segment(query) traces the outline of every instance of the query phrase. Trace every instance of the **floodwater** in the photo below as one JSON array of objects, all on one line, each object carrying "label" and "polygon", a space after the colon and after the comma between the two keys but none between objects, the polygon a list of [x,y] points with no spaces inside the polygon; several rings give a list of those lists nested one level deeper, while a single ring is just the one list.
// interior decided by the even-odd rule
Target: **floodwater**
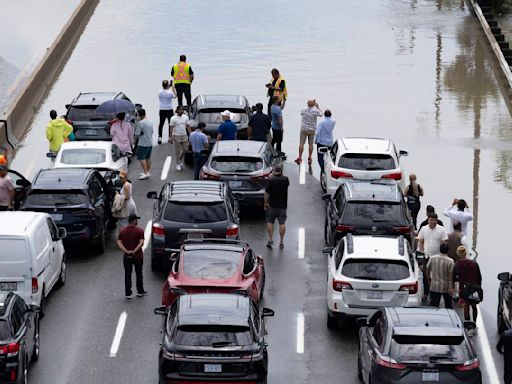
[{"label": "floodwater", "polygon": [[502,88],[502,78],[479,25],[463,0],[377,0],[356,2],[319,0],[314,3],[288,0],[277,2],[268,0],[239,2],[219,0],[214,3],[194,0],[184,3],[161,0],[132,1],[108,0],[100,3],[72,56],[36,117],[17,154],[13,167],[30,176],[47,160],[44,156],[47,146],[43,133],[51,108],[63,114],[65,105],[81,91],[121,90],[146,108],[150,119],[157,122],[158,111],[157,94],[161,80],[170,77],[170,69],[181,53],[186,53],[195,73],[193,94],[224,93],[240,93],[246,95],[251,103],[265,102],[265,84],[270,80],[270,70],[277,66],[287,80],[289,96],[284,113],[285,138],[284,149],[291,161],[295,158],[298,144],[299,114],[307,99],[316,99],[322,108],[330,108],[337,123],[335,136],[365,136],[388,137],[394,140],[398,147],[410,151],[404,162],[407,170],[415,172],[425,191],[423,205],[433,204],[439,213],[455,198],[466,198],[476,218],[469,234],[484,272],[483,288],[487,298],[481,310],[491,345],[496,341],[495,315],[496,311],[497,273],[510,268],[510,255],[505,247],[509,229],[510,202],[512,198],[512,130],[509,100]]}]

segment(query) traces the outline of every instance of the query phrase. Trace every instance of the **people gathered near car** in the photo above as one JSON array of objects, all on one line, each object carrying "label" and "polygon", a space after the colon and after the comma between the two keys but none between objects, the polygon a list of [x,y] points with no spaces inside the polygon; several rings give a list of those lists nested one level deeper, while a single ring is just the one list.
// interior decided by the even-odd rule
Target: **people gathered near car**
[{"label": "people gathered near car", "polygon": [[237,134],[237,129],[236,125],[232,122],[231,117],[231,112],[228,110],[226,110],[220,113],[223,121],[219,126],[217,132],[217,141],[236,140]]},{"label": "people gathered near car", "polygon": [[125,120],[126,114],[124,112],[116,114],[116,119],[113,123],[110,129],[110,133],[112,137],[112,142],[116,144],[121,151],[125,154],[132,154],[134,142],[134,132],[133,128],[131,124]]},{"label": "people gathered near car", "polygon": [[302,156],[304,148],[306,141],[308,142],[308,165],[312,165],[313,143],[314,143],[317,125],[317,118],[321,116],[322,112],[319,108],[319,106],[316,100],[308,100],[306,107],[302,109],[300,113],[301,117],[300,139],[299,146],[299,151],[297,159],[294,161],[298,164],[302,164]]},{"label": "people gathered near car", "polygon": [[46,128],[46,137],[49,142],[49,150],[55,154],[59,151],[61,145],[68,137],[73,131],[73,127],[63,119],[58,117],[56,110],[50,110],[50,116],[51,120],[48,124]]},{"label": "people gathered near car", "polygon": [[256,103],[255,108],[256,112],[251,116],[248,125],[249,125],[248,132],[248,138],[251,140],[266,142],[268,141],[268,136],[270,132],[272,123],[271,118],[267,115],[263,113],[263,105],[260,103]]},{"label": "people gathered near car", "polygon": [[207,158],[206,154],[203,152],[209,149],[209,141],[208,136],[204,132],[206,127],[206,123],[200,122],[197,127],[190,135],[189,140],[191,145],[193,157],[194,167],[194,179],[199,181],[199,176],[201,168],[204,164]]},{"label": "people gathered near car", "polygon": [[169,137],[169,142],[174,143],[176,158],[176,170],[181,171],[184,164],[185,155],[189,148],[189,143],[188,134],[190,133],[189,118],[184,112],[183,106],[179,105],[176,110],[176,114],[171,119]]},{"label": "people gathered near car", "polygon": [[271,71],[272,78],[270,82],[266,84],[267,90],[267,96],[269,97],[268,110],[268,114],[270,118],[271,112],[271,107],[274,102],[274,98],[278,100],[282,109],[284,109],[287,97],[288,96],[286,82],[282,76],[277,68],[273,68]]},{"label": "people gathered near car", "polygon": [[14,208],[15,187],[12,179],[7,173],[7,165],[0,165],[0,211],[6,211]]},{"label": "people gathered near car", "polygon": [[318,151],[321,147],[326,147],[330,150],[334,143],[334,139],[333,132],[336,122],[332,117],[332,113],[328,108],[324,112],[324,119],[318,124],[316,134],[315,141],[317,148],[317,153],[318,161],[320,169],[323,173],[324,169],[324,155]]},{"label": "people gathered near car", "polygon": [[439,248],[439,253],[432,256],[429,259],[426,266],[426,275],[429,283],[430,291],[430,304],[434,307],[439,307],[441,297],[443,298],[445,307],[448,308],[452,308],[453,280],[453,260],[446,255],[449,249],[448,244],[442,243]]},{"label": "people gathered near car", "polygon": [[173,115],[173,100],[176,96],[176,91],[174,86],[167,80],[162,80],[162,89],[160,89],[158,93],[159,101],[159,115],[158,138],[158,144],[162,144],[163,127],[164,127],[166,120],[170,127],[170,120]]},{"label": "people gathered near car", "polygon": [[272,103],[270,107],[271,126],[272,134],[271,144],[278,152],[282,152],[283,131],[284,127],[283,124],[283,119],[281,103],[280,99],[278,97],[274,97],[270,99]]}]

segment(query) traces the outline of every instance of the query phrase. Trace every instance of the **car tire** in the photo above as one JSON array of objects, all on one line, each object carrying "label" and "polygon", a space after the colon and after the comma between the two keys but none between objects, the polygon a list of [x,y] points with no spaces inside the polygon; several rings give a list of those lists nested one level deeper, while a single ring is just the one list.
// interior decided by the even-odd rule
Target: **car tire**
[{"label": "car tire", "polygon": [[36,330],[34,336],[34,349],[32,353],[31,360],[31,362],[34,362],[38,360],[40,351],[40,334],[39,319],[37,319],[35,324]]},{"label": "car tire", "polygon": [[328,192],[327,191],[327,183],[326,178],[325,171],[321,171],[320,178],[320,185],[324,193]]},{"label": "car tire", "polygon": [[100,235],[95,245],[95,249],[97,253],[102,254],[105,252],[106,246],[106,235],[104,225],[101,230]]},{"label": "car tire", "polygon": [[265,286],[266,280],[266,276],[265,271],[263,268],[262,280],[262,284],[260,292],[259,298],[260,302],[263,298]]},{"label": "car tire", "polygon": [[498,333],[500,334],[506,330],[507,330],[507,327],[503,317],[503,312],[501,306],[502,305],[498,305],[497,316],[497,325]]},{"label": "car tire", "polygon": [[66,273],[67,269],[66,258],[66,254],[64,254],[63,257],[61,264],[60,272],[59,273],[59,277],[57,282],[57,286],[60,287],[64,286],[66,281]]},{"label": "car tire", "polygon": [[332,316],[328,313],[327,316],[327,328],[331,330],[333,330],[337,328],[339,323],[338,319]]}]

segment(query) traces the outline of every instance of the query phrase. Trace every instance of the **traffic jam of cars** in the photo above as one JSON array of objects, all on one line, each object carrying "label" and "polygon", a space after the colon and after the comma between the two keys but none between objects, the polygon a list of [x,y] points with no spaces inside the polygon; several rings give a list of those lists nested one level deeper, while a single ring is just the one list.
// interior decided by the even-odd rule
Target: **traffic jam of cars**
[{"label": "traffic jam of cars", "polygon": [[[246,126],[252,111],[246,97],[237,95],[197,96],[190,109],[190,120],[207,124],[206,133],[213,139],[199,180],[166,181],[160,191],[147,191],[147,198],[154,200],[148,252],[152,271],[166,274],[162,280],[161,305],[154,309],[155,314],[162,317],[161,338],[158,354],[159,383],[266,383],[268,374],[267,317],[274,317],[274,311],[263,306],[266,276],[265,261],[244,239],[240,211],[247,208],[262,213],[265,189],[276,164],[283,162],[283,156],[267,143],[247,140]],[[327,262],[325,320],[330,332],[351,322],[356,324],[359,338],[358,375],[363,383],[481,383],[480,362],[462,320],[455,310],[426,307],[422,303],[423,287],[421,270],[415,251],[415,229],[402,192],[406,177],[399,158],[409,155],[385,138],[339,138],[332,148],[319,150],[325,160],[325,169],[320,178],[325,206],[324,236],[327,247],[322,250]],[[105,102],[118,99],[129,100],[124,93],[107,92],[103,93],[81,93],[67,108],[66,119],[73,125],[76,141],[64,143],[56,154],[52,154],[53,167],[39,171],[31,182],[12,169],[7,172],[16,184],[15,212],[1,212],[0,230],[0,382],[26,383],[30,364],[38,359],[40,347],[39,330],[43,326],[47,295],[66,283],[67,259],[74,248],[88,246],[91,252],[105,253],[108,232],[116,229],[116,218],[111,215],[115,192],[120,189],[119,172],[128,167],[129,160],[110,139],[110,122],[115,116],[95,112]],[[512,329],[512,275],[506,272],[499,275],[498,330]],[[239,135],[237,140],[215,142],[215,130],[221,120],[220,113],[228,107],[233,111]],[[140,104],[125,118],[134,124]]]}]

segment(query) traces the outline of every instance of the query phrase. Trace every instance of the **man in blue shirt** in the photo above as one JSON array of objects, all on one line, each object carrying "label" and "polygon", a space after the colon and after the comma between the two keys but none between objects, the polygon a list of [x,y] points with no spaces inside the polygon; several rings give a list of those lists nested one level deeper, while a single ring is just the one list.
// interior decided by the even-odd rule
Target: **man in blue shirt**
[{"label": "man in blue shirt", "polygon": [[282,152],[281,149],[281,145],[283,138],[283,121],[282,114],[281,101],[276,97],[272,97],[272,104],[270,108],[270,112],[272,121],[272,140],[271,144],[278,152]]},{"label": "man in blue shirt", "polygon": [[326,147],[330,149],[334,145],[333,130],[336,123],[331,117],[332,115],[330,110],[325,110],[324,115],[325,118],[318,124],[316,133],[316,137],[315,141],[317,145],[317,154],[318,162],[322,171],[324,171],[324,155],[318,151],[321,147]]},{"label": "man in blue shirt", "polygon": [[202,155],[201,151],[210,149],[209,148],[208,136],[204,132],[206,124],[202,122],[200,122],[197,127],[190,135],[189,140],[192,148],[194,165],[194,176],[195,180],[199,180],[199,176],[200,170],[204,163],[206,159],[206,155]]},{"label": "man in blue shirt", "polygon": [[225,111],[221,113],[222,118],[224,122],[220,124],[218,128],[217,141],[228,140],[236,140],[237,128],[235,124],[231,120],[231,114],[229,110],[225,110]]}]

